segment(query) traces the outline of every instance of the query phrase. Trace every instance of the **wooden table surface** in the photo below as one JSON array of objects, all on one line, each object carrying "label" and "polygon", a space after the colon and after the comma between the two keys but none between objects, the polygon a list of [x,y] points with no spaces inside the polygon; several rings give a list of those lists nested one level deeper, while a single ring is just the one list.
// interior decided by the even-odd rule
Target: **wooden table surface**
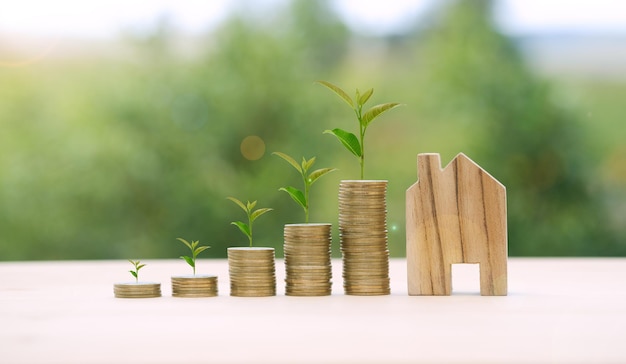
[{"label": "wooden table surface", "polygon": [[597,259],[540,259],[510,258],[509,263],[509,295],[504,297],[480,297],[477,266],[460,266],[453,269],[454,295],[447,297],[407,296],[405,259],[391,259],[392,295],[369,297],[343,295],[340,260],[333,260],[334,287],[332,297],[284,297],[283,261],[277,260],[278,296],[265,298],[229,297],[228,267],[226,260],[198,260],[198,273],[218,274],[220,295],[212,298],[172,298],[169,280],[171,275],[188,274],[190,269],[182,260],[147,261],[140,274],[141,279],[162,282],[163,297],[147,299],[115,299],[112,284],[130,279],[130,263],[123,261],[0,262],[0,363],[318,363],[322,362],[357,363],[626,363],[626,259],[617,258]]}]

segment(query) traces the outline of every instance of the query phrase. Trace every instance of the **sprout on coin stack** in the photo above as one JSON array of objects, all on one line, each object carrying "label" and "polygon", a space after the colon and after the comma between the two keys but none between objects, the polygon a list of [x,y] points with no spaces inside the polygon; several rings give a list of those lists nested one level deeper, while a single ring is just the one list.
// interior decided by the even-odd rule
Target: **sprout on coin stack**
[{"label": "sprout on coin stack", "polygon": [[161,290],[160,283],[150,282],[143,282],[139,281],[139,270],[147,265],[142,263],[138,260],[131,260],[127,260],[133,265],[134,269],[129,271],[135,279],[135,282],[118,283],[114,284],[114,295],[118,298],[144,298],[161,297]]},{"label": "sprout on coin stack", "polygon": [[245,203],[233,197],[227,198],[241,208],[246,214],[248,222],[236,221],[231,223],[239,228],[239,229],[249,240],[249,247],[231,247],[227,249],[229,268],[231,296],[251,297],[272,296],[276,295],[275,260],[275,253],[274,248],[268,247],[253,247],[253,224],[256,219],[262,215],[273,210],[270,208],[261,208],[255,209],[257,201],[249,202]]},{"label": "sprout on coin stack", "polygon": [[284,249],[286,277],[285,281],[286,285],[285,289],[286,295],[297,296],[317,296],[330,295],[332,286],[332,272],[330,255],[331,251],[331,224],[324,223],[320,224],[309,224],[309,194],[311,186],[321,177],[338,169],[332,168],[321,168],[308,173],[316,160],[315,156],[308,160],[303,157],[300,164],[287,154],[279,152],[272,153],[283,159],[298,171],[303,181],[303,191],[291,186],[279,188],[285,192],[299,205],[304,209],[305,217],[305,224],[286,224],[284,228]]},{"label": "sprout on coin stack", "polygon": [[382,114],[401,105],[395,102],[376,105],[368,109],[363,108],[373,94],[373,88],[361,93],[357,88],[354,100],[338,86],[326,81],[318,81],[318,83],[330,90],[351,108],[357,119],[359,130],[359,136],[339,128],[323,131],[335,136],[348,151],[359,158],[360,170],[360,180],[341,180],[339,190],[339,222],[340,242],[343,260],[344,289],[347,294],[356,295],[382,295],[390,293],[388,270],[388,249],[386,219],[386,193],[387,181],[364,180],[365,152],[365,132],[372,122]]},{"label": "sprout on coin stack", "polygon": [[210,246],[199,246],[199,241],[195,241],[189,242],[182,238],[178,238],[176,239],[189,248],[191,255],[189,256],[180,256],[180,258],[186,261],[193,271],[193,275],[189,276],[171,276],[172,290],[172,297],[210,297],[217,296],[218,292],[217,287],[217,276],[213,275],[196,275],[196,257],[203,251],[210,248]]}]

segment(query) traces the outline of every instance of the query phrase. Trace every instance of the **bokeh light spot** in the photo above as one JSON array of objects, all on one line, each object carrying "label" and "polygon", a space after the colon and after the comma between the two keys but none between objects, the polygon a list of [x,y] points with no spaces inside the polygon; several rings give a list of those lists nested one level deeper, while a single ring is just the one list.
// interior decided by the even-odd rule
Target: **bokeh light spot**
[{"label": "bokeh light spot", "polygon": [[245,138],[243,140],[240,147],[243,157],[249,160],[257,160],[262,158],[265,152],[265,144],[263,140],[257,136],[253,135]]}]

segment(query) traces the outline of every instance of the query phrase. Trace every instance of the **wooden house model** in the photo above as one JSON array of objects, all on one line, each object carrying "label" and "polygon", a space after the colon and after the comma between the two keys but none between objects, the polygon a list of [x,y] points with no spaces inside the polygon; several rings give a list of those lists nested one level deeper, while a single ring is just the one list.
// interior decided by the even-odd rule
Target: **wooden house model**
[{"label": "wooden house model", "polygon": [[442,170],[439,153],[418,154],[418,181],[406,191],[406,242],[408,285],[409,295],[450,295],[452,290],[451,281],[451,265],[461,263],[479,263],[481,295],[507,295],[507,242],[506,191],[505,187],[464,154],[459,154]]}]

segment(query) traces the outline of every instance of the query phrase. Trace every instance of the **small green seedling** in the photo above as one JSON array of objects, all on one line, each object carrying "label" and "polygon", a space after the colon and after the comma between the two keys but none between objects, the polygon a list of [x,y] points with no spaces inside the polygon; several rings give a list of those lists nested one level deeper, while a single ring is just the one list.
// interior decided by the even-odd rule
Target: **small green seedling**
[{"label": "small green seedling", "polygon": [[191,256],[180,256],[180,258],[185,260],[193,269],[193,274],[195,277],[196,271],[196,258],[198,254],[205,250],[210,248],[210,246],[198,246],[200,241],[193,241],[190,243],[184,239],[180,238],[176,238],[181,242],[187,246],[191,251]]},{"label": "small green seedling", "polygon": [[229,197],[227,198],[233,202],[246,212],[248,219],[248,224],[240,221],[230,222],[236,226],[248,237],[249,241],[250,247],[252,247],[253,241],[253,222],[260,216],[272,210],[271,208],[260,208],[254,211],[257,201],[250,202],[249,201],[245,204],[241,201],[233,197]]},{"label": "small green seedling", "polygon": [[140,269],[146,265],[147,264],[141,264],[139,260],[135,261],[128,259],[129,262],[134,265],[135,270],[131,270],[129,271],[136,280],[136,283],[138,283],[138,274]]},{"label": "small green seedling", "polygon": [[278,152],[274,152],[273,154],[283,159],[296,169],[300,174],[304,183],[304,191],[298,189],[292,186],[282,187],[278,190],[284,191],[290,195],[292,199],[304,209],[305,217],[305,222],[309,223],[309,193],[311,185],[321,177],[329,173],[338,170],[335,168],[323,168],[315,170],[309,173],[310,168],[312,167],[316,159],[315,156],[308,160],[303,157],[300,165],[290,156],[284,153]]},{"label": "small green seedling", "polygon": [[318,81],[316,82],[324,86],[333,92],[344,101],[352,108],[356,115],[357,120],[359,124],[359,138],[354,134],[338,128],[330,130],[325,130],[324,133],[332,134],[336,136],[339,141],[354,155],[359,158],[360,166],[360,173],[361,179],[364,179],[364,170],[365,150],[364,139],[367,128],[373,120],[383,113],[401,105],[398,103],[387,103],[376,105],[364,112],[363,109],[364,104],[369,100],[373,93],[373,89],[371,88],[362,94],[357,88],[356,93],[355,101],[342,89],[338,86],[326,81]]}]

